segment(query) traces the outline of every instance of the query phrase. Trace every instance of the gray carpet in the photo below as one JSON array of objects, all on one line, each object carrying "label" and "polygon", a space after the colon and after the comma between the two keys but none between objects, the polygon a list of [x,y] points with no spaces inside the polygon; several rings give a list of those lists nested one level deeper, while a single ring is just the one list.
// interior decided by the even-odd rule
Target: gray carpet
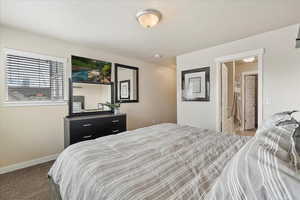
[{"label": "gray carpet", "polygon": [[50,198],[48,181],[47,174],[53,162],[48,162],[46,163],[27,168],[19,170],[5,174],[0,175],[0,200],[49,200]]}]

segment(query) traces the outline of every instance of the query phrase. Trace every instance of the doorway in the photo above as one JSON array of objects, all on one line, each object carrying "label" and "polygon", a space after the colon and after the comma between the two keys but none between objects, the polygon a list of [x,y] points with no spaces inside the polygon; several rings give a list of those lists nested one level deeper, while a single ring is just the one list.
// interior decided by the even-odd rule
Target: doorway
[{"label": "doorway", "polygon": [[258,57],[257,56],[253,57],[250,57],[238,60],[234,60],[221,63],[221,108],[221,132],[239,134],[237,135],[254,136],[258,125],[258,75],[259,77],[258,68]]},{"label": "doorway", "polygon": [[262,47],[261,49],[258,49],[230,55],[219,57],[215,59],[216,67],[216,105],[216,130],[220,132],[222,131],[222,120],[223,122],[222,114],[223,116],[222,107],[222,64],[227,62],[236,63],[232,61],[234,61],[241,60],[247,58],[256,57],[257,61],[257,67],[258,65],[257,74],[258,82],[257,97],[258,101],[257,102],[257,117],[258,125],[259,127],[263,120],[263,84],[262,86],[263,80],[263,67],[264,55],[265,51]]}]

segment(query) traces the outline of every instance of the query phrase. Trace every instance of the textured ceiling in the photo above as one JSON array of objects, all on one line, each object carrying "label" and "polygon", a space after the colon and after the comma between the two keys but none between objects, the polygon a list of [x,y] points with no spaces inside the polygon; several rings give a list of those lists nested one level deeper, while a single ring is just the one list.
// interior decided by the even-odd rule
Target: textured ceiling
[{"label": "textured ceiling", "polygon": [[[156,62],[168,64],[175,62],[175,56],[192,51],[247,37],[256,34],[283,27],[292,24],[300,23],[300,14],[299,10],[300,0],[124,0],[28,0],[0,0],[0,23],[12,27],[85,45],[98,48],[113,53],[136,58],[150,62]],[[140,10],[149,8],[160,10],[163,14],[163,18],[160,24],[152,29],[145,29],[138,24],[134,16]],[[160,53],[163,57],[159,59],[152,58],[155,53]]]}]

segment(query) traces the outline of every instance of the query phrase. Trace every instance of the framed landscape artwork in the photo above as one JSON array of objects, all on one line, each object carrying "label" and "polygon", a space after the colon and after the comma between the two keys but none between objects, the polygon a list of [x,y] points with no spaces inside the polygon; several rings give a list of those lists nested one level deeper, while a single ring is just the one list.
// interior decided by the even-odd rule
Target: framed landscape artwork
[{"label": "framed landscape artwork", "polygon": [[120,81],[120,99],[122,100],[126,100],[130,99],[130,80],[123,80],[125,81]]},{"label": "framed landscape artwork", "polygon": [[112,63],[88,58],[71,55],[72,63],[72,78],[73,82],[84,83],[105,84],[110,84],[111,82],[111,73]]},{"label": "framed landscape artwork", "polygon": [[194,69],[190,70],[182,71],[182,100],[185,101],[209,101],[210,99],[210,67],[204,67],[202,68]]}]

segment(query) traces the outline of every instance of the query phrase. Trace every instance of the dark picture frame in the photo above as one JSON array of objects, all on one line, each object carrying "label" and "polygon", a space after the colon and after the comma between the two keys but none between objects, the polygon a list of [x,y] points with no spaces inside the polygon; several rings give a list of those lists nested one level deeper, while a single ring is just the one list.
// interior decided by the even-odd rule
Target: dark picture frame
[{"label": "dark picture frame", "polygon": [[210,101],[210,67],[204,67],[200,68],[182,71],[182,79],[181,77],[182,85],[182,101]]},{"label": "dark picture frame", "polygon": [[[113,110],[105,111],[101,111],[83,112],[77,113],[73,112],[73,101],[74,103],[73,94],[73,83],[74,83],[70,77],[68,82],[69,88],[69,94],[68,107],[69,115],[66,117],[70,118],[80,116],[97,115],[113,114]],[[114,83],[112,82],[109,84],[106,85],[110,85],[111,89],[111,103],[113,103],[115,97],[114,92]]]},{"label": "dark picture frame", "polygon": [[[138,103],[139,101],[139,68],[137,67],[129,66],[121,64],[115,63],[114,71],[115,75],[115,102],[118,103]],[[120,87],[118,83],[118,68],[123,68],[132,70],[136,70],[136,99],[132,100],[128,99],[120,99],[117,97],[120,97],[119,92],[119,87]],[[131,87],[130,89],[132,89]]]},{"label": "dark picture frame", "polygon": [[[119,88],[119,96],[120,100],[130,100],[130,80],[122,80],[124,81],[120,81]],[[128,90],[125,92],[128,94],[123,94],[124,87],[128,87],[124,89]]]}]

